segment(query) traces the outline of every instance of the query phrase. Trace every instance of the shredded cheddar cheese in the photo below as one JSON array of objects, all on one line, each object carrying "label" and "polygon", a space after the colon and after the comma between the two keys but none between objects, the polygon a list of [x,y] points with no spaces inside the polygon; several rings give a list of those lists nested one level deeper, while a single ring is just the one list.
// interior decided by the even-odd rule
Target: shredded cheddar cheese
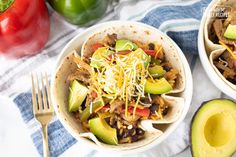
[{"label": "shredded cheddar cheese", "polygon": [[[136,55],[133,53],[131,53],[127,55],[120,55],[118,54],[110,56],[110,59],[106,58],[106,56],[100,56],[103,57],[103,66],[99,69],[93,67],[93,72],[92,77],[93,85],[92,90],[97,91],[98,97],[100,98],[105,97],[110,99],[114,101],[118,97],[125,102],[125,114],[127,117],[128,104],[130,100],[134,97],[138,98],[136,104],[139,104],[140,97],[144,97],[144,86],[146,82],[146,77],[151,75],[146,69],[144,65],[144,59],[141,55]],[[135,114],[136,106],[134,112]]]}]

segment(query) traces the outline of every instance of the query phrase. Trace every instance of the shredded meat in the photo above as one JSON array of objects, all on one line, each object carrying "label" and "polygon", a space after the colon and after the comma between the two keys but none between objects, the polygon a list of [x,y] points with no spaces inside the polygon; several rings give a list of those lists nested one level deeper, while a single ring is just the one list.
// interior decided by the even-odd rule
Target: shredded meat
[{"label": "shredded meat", "polygon": [[121,106],[125,104],[126,103],[122,100],[117,99],[113,101],[110,105],[110,112],[113,112],[117,109],[121,107],[123,107]]},{"label": "shredded meat", "polygon": [[154,104],[158,105],[160,107],[164,107],[165,103],[162,97],[157,95],[153,95],[152,97],[154,97],[152,99]]},{"label": "shredded meat", "polygon": [[117,38],[117,34],[113,33],[114,34],[107,34],[107,35],[104,42],[108,44],[109,46],[114,47],[116,43]]},{"label": "shredded meat", "polygon": [[83,61],[88,64],[90,63],[89,57],[91,57],[92,55],[92,54],[88,57],[89,56],[83,56],[82,61]]},{"label": "shredded meat", "polygon": [[227,27],[224,27],[222,19],[216,19],[213,23],[213,28],[216,35],[218,39],[219,40],[220,40],[224,43],[228,45],[234,45],[235,41],[233,40],[227,39],[224,37],[224,33]]},{"label": "shredded meat", "polygon": [[231,82],[231,83],[236,84],[236,60],[232,58],[228,51],[225,51],[220,57],[215,60],[214,59],[214,64],[219,70],[226,79]]},{"label": "shredded meat", "polygon": [[92,73],[92,69],[91,68],[88,64],[83,61],[82,61],[80,57],[74,57],[73,59],[74,61],[79,67],[75,72],[71,73],[72,74],[68,76],[67,80],[71,81],[76,80],[80,81],[85,85],[89,85],[91,82],[90,77]]},{"label": "shredded meat", "polygon": [[226,50],[222,55],[223,59],[226,60],[227,64],[228,62],[228,67],[234,69],[235,72],[236,70],[236,62],[233,58],[232,60],[232,56],[230,54],[230,52],[229,54]]},{"label": "shredded meat", "polygon": [[88,64],[85,62],[79,57],[74,57],[73,59],[76,64],[80,66],[79,67],[83,68],[89,72],[90,74],[94,73],[92,71],[92,69],[89,64]]},{"label": "shredded meat", "polygon": [[[213,39],[214,41],[214,42],[218,42],[220,40],[226,44],[229,45],[233,45],[235,44],[235,40],[231,40],[224,37],[224,33],[226,30],[229,24],[235,25],[236,23],[236,9],[234,8],[229,9],[231,10],[226,10],[225,13],[229,13],[227,15],[229,16],[225,17],[222,17],[218,18],[213,21],[212,29],[213,33],[208,34],[211,35]],[[218,41],[213,38],[217,37],[218,39]]]},{"label": "shredded meat", "polygon": [[175,85],[176,80],[178,76],[178,70],[176,69],[171,69],[170,71],[166,72],[164,76],[167,81],[168,81],[173,88]]},{"label": "shredded meat", "polygon": [[126,118],[125,114],[120,114],[121,117],[127,122],[129,122],[126,124],[129,124],[136,125],[138,120],[140,117],[141,116],[135,115],[127,115],[127,116]]},{"label": "shredded meat", "polygon": [[88,85],[90,84],[90,74],[85,69],[81,68],[79,69],[78,69],[70,75],[69,74],[68,79],[69,81],[76,80],[81,81],[83,84]]}]

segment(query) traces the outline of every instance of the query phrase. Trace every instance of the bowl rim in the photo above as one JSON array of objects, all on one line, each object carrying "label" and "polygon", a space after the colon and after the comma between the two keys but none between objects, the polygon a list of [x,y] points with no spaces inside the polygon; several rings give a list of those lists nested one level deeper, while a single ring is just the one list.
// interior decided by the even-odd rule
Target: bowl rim
[{"label": "bowl rim", "polygon": [[81,32],[71,39],[65,46],[60,53],[60,54],[57,59],[51,78],[51,93],[53,93],[53,89],[55,77],[59,66],[64,58],[70,52],[66,52],[70,47],[72,43],[76,42],[77,39],[81,37],[86,39],[84,36],[89,33],[88,37],[89,36],[95,32],[97,31],[94,31],[103,27],[114,26],[118,24],[127,25],[137,25],[151,30],[156,31],[166,37],[173,45],[177,49],[179,57],[183,65],[183,67],[186,79],[185,92],[185,102],[184,107],[182,113],[178,119],[177,121],[173,122],[170,128],[166,131],[159,137],[150,143],[146,145],[136,148],[128,150],[123,150],[109,149],[101,147],[95,144],[92,145],[87,141],[78,136],[78,134],[73,131],[65,122],[63,116],[62,118],[58,112],[55,102],[55,99],[53,95],[51,96],[52,98],[53,105],[55,109],[56,114],[58,118],[67,131],[76,139],[81,142],[85,143],[92,148],[98,151],[111,152],[113,152],[121,154],[129,154],[134,153],[143,152],[146,150],[150,149],[164,141],[177,127],[183,120],[187,114],[188,111],[191,103],[193,90],[193,82],[190,67],[187,60],[182,51],[177,45],[170,37],[154,27],[140,22],[128,21],[117,20],[115,21],[110,21],[98,24],[95,25]]},{"label": "bowl rim", "polygon": [[231,87],[223,80],[220,77],[216,72],[210,63],[210,62],[205,49],[204,32],[204,28],[206,23],[207,15],[212,7],[219,1],[217,0],[213,0],[208,6],[205,11],[202,18],[198,34],[198,52],[201,63],[208,77],[215,86],[222,92],[234,99],[235,99],[236,95],[236,91]]}]

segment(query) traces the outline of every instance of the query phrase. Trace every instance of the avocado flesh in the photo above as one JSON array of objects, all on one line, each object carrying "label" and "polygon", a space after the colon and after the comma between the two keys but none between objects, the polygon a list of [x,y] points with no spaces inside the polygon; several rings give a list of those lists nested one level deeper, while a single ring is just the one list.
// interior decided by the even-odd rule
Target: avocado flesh
[{"label": "avocado flesh", "polygon": [[233,101],[225,99],[217,99],[204,103],[198,110],[193,118],[191,126],[191,137],[192,153],[194,157],[230,157],[236,150],[236,105]]},{"label": "avocado flesh", "polygon": [[224,37],[229,39],[236,40],[236,25],[233,25],[229,24],[224,34]]},{"label": "avocado flesh", "polygon": [[145,88],[144,89],[146,93],[155,94],[163,94],[168,92],[172,90],[172,86],[169,83],[165,78],[161,78],[161,79],[158,80],[158,79],[154,82],[151,80],[147,80],[145,84]]},{"label": "avocado flesh", "polygon": [[163,67],[159,65],[154,65],[156,66],[150,67],[148,69],[149,73],[151,74],[153,78],[159,78],[164,76],[166,72],[163,68]]},{"label": "avocado flesh", "polygon": [[98,48],[94,53],[92,56],[90,66],[95,67],[93,68],[98,68],[98,69],[102,67],[105,61],[106,57],[107,57],[113,53],[114,53],[114,52],[110,50],[106,47],[100,47],[102,48]]},{"label": "avocado flesh", "polygon": [[117,135],[116,130],[117,129],[112,128],[108,125],[104,119],[97,117],[98,118],[94,118],[90,120],[89,119],[89,123],[90,131],[95,135],[102,141],[105,143],[113,145],[117,145],[118,143]]},{"label": "avocado flesh", "polygon": [[92,113],[90,113],[90,106],[86,107],[81,114],[80,117],[81,122],[82,122],[86,121],[93,112],[97,109],[102,107],[103,106],[103,102],[101,101],[95,101],[97,102],[93,102],[92,105]]},{"label": "avocado flesh", "polygon": [[72,112],[77,111],[85,99],[87,95],[88,91],[88,88],[83,85],[76,80],[75,79],[72,83],[70,88],[69,89],[68,104],[68,108],[69,112]]},{"label": "avocado flesh", "polygon": [[136,50],[138,48],[136,44],[128,40],[122,39],[116,41],[116,45],[115,46],[116,52],[120,51],[131,50],[129,51],[133,50]]}]

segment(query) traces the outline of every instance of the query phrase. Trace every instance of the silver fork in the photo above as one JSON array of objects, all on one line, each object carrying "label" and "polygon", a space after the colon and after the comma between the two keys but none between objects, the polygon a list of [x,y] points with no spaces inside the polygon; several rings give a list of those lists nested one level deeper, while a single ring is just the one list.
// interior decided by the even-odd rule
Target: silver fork
[{"label": "silver fork", "polygon": [[[39,82],[39,78],[37,74],[33,75],[34,74],[31,74],[32,84],[32,101],[34,117],[40,122],[42,126],[43,140],[43,153],[44,157],[50,157],[50,154],[48,144],[48,137],[47,128],[48,124],[51,120],[53,116],[53,112],[54,113],[51,101],[50,90],[49,84],[48,77],[46,73],[45,72],[44,77],[42,73],[41,74],[41,83]],[[41,91],[40,89],[40,83],[41,85]]]}]

